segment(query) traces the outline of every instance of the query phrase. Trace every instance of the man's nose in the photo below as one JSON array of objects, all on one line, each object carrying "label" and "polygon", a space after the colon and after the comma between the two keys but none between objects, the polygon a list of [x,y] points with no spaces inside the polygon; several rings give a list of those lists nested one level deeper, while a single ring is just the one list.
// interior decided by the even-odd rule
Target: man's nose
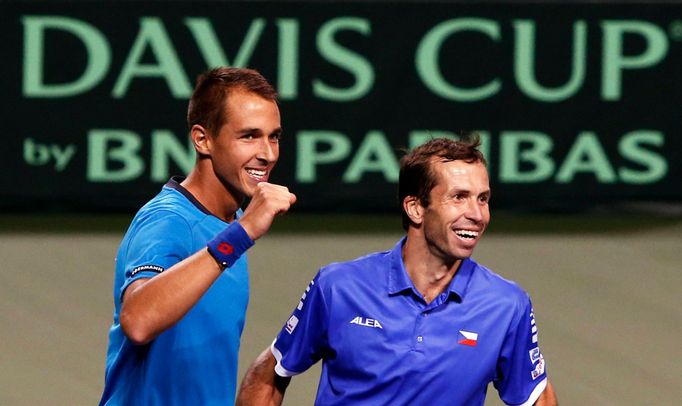
[{"label": "man's nose", "polygon": [[474,198],[470,198],[467,207],[467,217],[477,222],[482,221],[483,217],[483,209],[479,203],[478,199]]},{"label": "man's nose", "polygon": [[259,150],[257,156],[258,159],[266,161],[269,163],[274,162],[278,159],[278,145],[271,142],[267,137],[263,137],[261,141]]}]

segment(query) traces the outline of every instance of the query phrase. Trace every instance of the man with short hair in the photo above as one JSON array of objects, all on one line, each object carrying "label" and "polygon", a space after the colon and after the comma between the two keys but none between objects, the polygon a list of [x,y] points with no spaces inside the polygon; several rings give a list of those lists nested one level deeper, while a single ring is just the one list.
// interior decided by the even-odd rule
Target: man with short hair
[{"label": "man with short hair", "polygon": [[293,313],[271,346],[254,361],[243,380],[237,400],[238,405],[280,405],[290,377],[303,372],[320,359],[323,363],[316,401],[317,405],[483,405],[488,384],[493,383],[503,401],[510,405],[556,405],[556,398],[545,371],[545,361],[538,345],[537,326],[529,296],[517,285],[500,277],[470,258],[490,219],[489,202],[491,194],[484,158],[477,148],[479,140],[465,141],[434,139],[412,151],[400,160],[399,193],[406,236],[391,250],[368,255],[349,262],[332,264],[322,268],[309,285]]},{"label": "man with short hair", "polygon": [[[286,187],[268,183],[269,176],[279,156],[279,143],[282,131],[276,92],[263,76],[252,69],[216,68],[199,77],[188,107],[187,121],[197,160],[188,178],[174,177],[135,216],[117,253],[113,295],[115,304],[113,325],[110,330],[102,405],[184,405],[233,404],[235,395],[239,341],[243,327],[249,295],[246,250],[268,231],[275,216],[286,212],[297,199]],[[252,199],[245,211],[240,210],[246,198]]]}]

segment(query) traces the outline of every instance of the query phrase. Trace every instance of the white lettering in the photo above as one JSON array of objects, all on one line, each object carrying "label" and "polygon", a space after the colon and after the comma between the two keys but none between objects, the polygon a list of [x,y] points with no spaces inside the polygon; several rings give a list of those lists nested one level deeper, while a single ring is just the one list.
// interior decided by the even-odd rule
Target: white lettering
[{"label": "white lettering", "polygon": [[349,324],[356,324],[361,326],[377,328],[383,329],[383,328],[381,324],[378,320],[357,316],[351,320]]}]

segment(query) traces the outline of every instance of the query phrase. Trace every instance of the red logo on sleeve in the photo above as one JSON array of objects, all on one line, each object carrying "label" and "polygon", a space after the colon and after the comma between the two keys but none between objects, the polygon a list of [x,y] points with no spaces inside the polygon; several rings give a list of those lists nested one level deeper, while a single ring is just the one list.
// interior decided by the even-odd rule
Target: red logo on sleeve
[{"label": "red logo on sleeve", "polygon": [[223,242],[219,244],[217,248],[221,253],[225,255],[229,255],[233,253],[234,252],[234,248],[229,244],[227,242]]}]

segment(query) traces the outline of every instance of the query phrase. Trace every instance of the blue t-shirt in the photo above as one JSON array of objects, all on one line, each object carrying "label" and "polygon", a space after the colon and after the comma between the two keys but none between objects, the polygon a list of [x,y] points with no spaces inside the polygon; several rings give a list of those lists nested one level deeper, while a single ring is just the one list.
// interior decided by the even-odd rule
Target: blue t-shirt
[{"label": "blue t-shirt", "polygon": [[161,192],[141,209],[134,218],[121,244],[117,255],[114,285],[114,319],[109,335],[109,344],[106,363],[105,386],[100,405],[230,405],[234,403],[237,378],[238,351],[248,302],[248,276],[246,254],[242,256],[233,266],[225,270],[193,308],[175,325],[146,345],[135,345],[124,335],[119,322],[122,296],[127,286],[134,281],[143,278],[151,278],[205,247],[208,241],[230,225],[211,214],[173,177],[163,188]]},{"label": "blue t-shirt", "polygon": [[428,305],[417,290],[406,272],[402,258],[403,239],[390,251],[372,254],[349,262],[332,264],[321,269],[305,291],[293,313],[273,343],[271,349],[277,361],[276,371],[279,376],[292,376],[302,372],[322,358],[323,363],[316,401],[317,405],[483,405],[488,383],[493,382],[504,402],[511,405],[532,404],[546,387],[545,362],[537,343],[537,329],[529,296],[514,283],[504,279],[470,259],[464,260],[449,287]]}]

